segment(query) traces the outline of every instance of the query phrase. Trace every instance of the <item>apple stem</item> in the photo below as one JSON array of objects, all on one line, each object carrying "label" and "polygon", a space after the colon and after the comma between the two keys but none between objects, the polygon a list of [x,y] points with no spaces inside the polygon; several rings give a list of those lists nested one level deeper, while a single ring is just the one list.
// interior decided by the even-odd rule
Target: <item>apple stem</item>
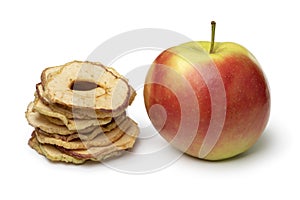
[{"label": "apple stem", "polygon": [[214,51],[214,46],[215,34],[216,22],[215,21],[211,21],[211,40],[210,53],[212,54]]}]

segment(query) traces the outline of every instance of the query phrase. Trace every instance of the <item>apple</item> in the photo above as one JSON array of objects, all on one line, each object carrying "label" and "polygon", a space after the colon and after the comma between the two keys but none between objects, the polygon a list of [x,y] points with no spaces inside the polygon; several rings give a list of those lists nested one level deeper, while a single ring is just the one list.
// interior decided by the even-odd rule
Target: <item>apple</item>
[{"label": "apple", "polygon": [[216,24],[213,20],[211,41],[188,42],[165,50],[155,59],[146,76],[144,88],[144,102],[149,117],[156,130],[173,146],[186,154],[206,160],[221,160],[235,156],[244,152],[254,145],[262,134],[268,122],[270,111],[270,94],[267,80],[256,58],[245,48],[238,44],[230,42],[214,42]]}]

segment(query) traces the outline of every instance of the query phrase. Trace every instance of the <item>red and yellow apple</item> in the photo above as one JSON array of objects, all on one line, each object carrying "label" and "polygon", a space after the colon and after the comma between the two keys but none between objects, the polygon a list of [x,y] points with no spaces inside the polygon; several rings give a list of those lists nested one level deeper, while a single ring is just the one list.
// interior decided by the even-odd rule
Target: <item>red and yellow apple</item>
[{"label": "red and yellow apple", "polygon": [[160,134],[164,138],[179,150],[192,156],[207,160],[219,160],[229,158],[244,152],[254,145],[263,132],[268,122],[270,111],[270,95],[267,80],[257,60],[247,49],[238,44],[230,42],[214,42],[215,23],[212,21],[212,38],[210,42],[202,41],[185,43],[165,50],[155,59],[147,74],[144,87],[144,100],[146,109],[151,122]]}]

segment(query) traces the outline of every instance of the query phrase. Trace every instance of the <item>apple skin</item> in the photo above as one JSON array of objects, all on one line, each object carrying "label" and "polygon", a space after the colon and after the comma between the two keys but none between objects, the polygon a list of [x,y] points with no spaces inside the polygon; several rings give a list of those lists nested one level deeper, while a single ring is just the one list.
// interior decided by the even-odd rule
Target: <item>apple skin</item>
[{"label": "apple skin", "polygon": [[[263,132],[268,122],[270,111],[270,96],[268,83],[259,64],[252,54],[245,48],[238,44],[229,42],[214,43],[214,53],[209,53],[211,42],[191,42],[172,47],[162,52],[155,60],[151,66],[146,77],[144,88],[144,100],[146,109],[149,117],[152,123],[161,136],[169,142],[172,146],[189,155],[207,160],[221,160],[235,156],[244,152],[254,145]],[[223,84],[225,90],[224,119],[220,121],[221,130],[218,137],[210,151],[204,156],[200,156],[201,147],[205,144],[204,140],[207,135],[208,129],[212,119],[212,108],[211,91],[218,89],[213,86],[208,87],[201,73],[195,67],[196,65],[203,69],[212,67],[210,63],[214,63]],[[184,55],[189,55],[193,50],[196,56],[203,57],[194,61],[191,59],[186,59]],[[188,91],[192,89],[197,101],[189,101]],[[213,79],[215,77],[209,69],[205,76]],[[190,122],[197,122],[197,129],[192,133],[196,126],[191,127]],[[165,110],[157,109],[150,109],[155,105],[159,105]],[[184,123],[181,122],[183,113],[185,115]],[[186,107],[182,111],[182,104]],[[185,87],[190,84],[190,88]],[[181,132],[179,137],[177,137],[179,132]]]}]

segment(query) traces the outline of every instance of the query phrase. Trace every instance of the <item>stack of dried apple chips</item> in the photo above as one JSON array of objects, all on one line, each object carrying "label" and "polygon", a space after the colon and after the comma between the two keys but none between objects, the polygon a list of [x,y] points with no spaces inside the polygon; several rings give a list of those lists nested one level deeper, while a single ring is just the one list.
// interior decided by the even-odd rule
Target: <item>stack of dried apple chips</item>
[{"label": "stack of dried apple chips", "polygon": [[32,148],[52,161],[63,161],[78,164],[83,163],[88,160],[97,161],[102,161],[108,158],[121,155],[123,151],[132,148],[139,133],[139,129],[136,123],[126,115],[126,108],[131,104],[135,97],[136,93],[134,89],[129,85],[128,80],[113,69],[105,66],[100,63],[90,62],[73,61],[60,66],[46,68],[41,75],[41,82],[36,85],[35,100],[28,105],[26,113],[26,117],[30,125],[34,127],[29,143]]}]

